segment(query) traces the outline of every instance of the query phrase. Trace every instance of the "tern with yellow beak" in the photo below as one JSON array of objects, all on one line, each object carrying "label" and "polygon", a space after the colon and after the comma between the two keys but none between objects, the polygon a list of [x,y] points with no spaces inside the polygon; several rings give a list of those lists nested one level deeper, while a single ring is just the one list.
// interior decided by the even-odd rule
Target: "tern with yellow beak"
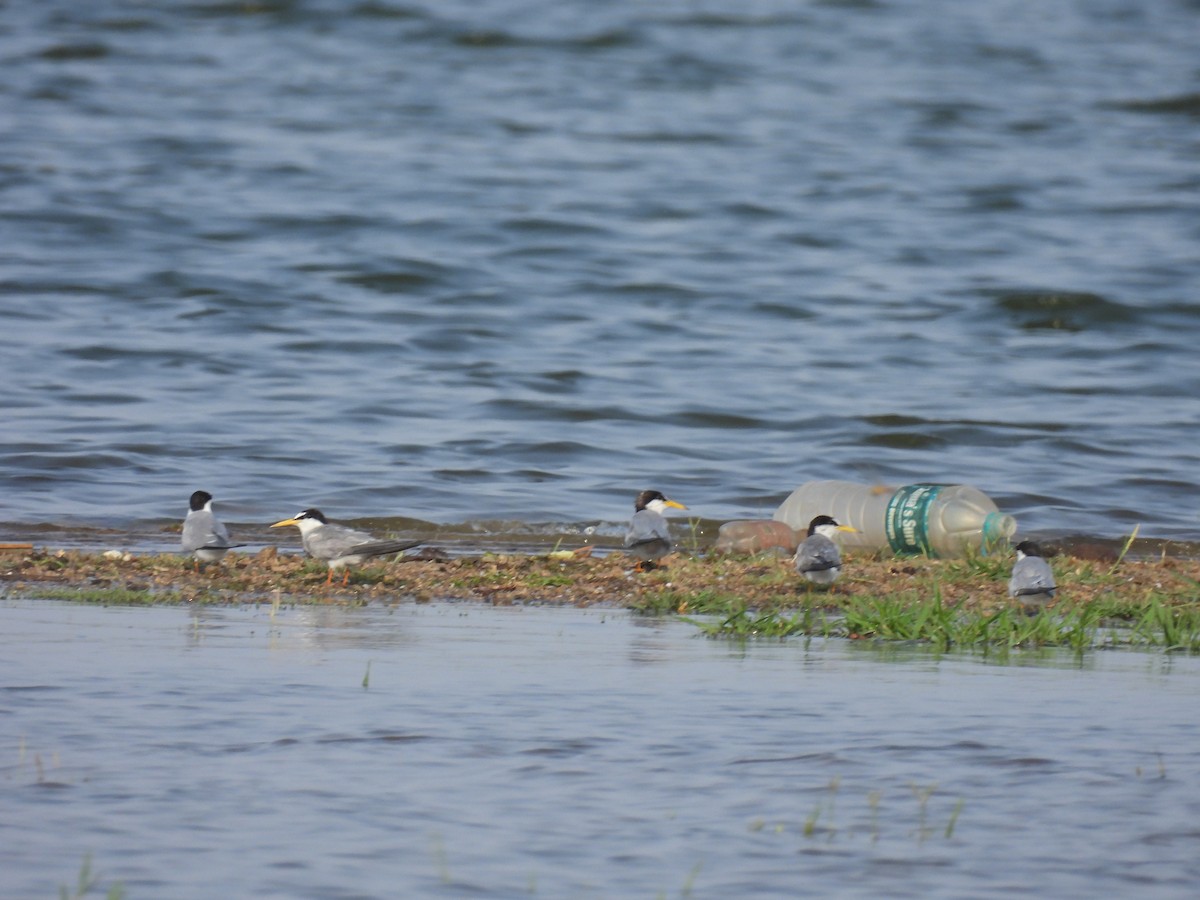
[{"label": "tern with yellow beak", "polygon": [[656,560],[671,552],[673,547],[669,526],[664,514],[667,508],[688,509],[682,504],[669,499],[658,490],[645,490],[638,494],[635,500],[635,512],[631,519],[624,543],[624,548],[639,559],[636,568],[640,572],[652,566]]},{"label": "tern with yellow beak", "polygon": [[857,532],[856,528],[838,523],[832,516],[820,515],[811,520],[806,538],[799,544],[793,559],[796,571],[811,584],[822,586],[831,586],[840,574],[842,562],[839,549],[834,539],[839,532]]},{"label": "tern with yellow beak", "polygon": [[293,525],[299,528],[304,549],[311,557],[325,561],[329,568],[326,584],[331,584],[334,571],[344,569],[342,584],[348,584],[349,572],[348,566],[358,565],[370,558],[395,554],[422,544],[421,540],[379,540],[369,533],[332,523],[316,508],[308,508],[291,518],[274,523],[271,528]]}]

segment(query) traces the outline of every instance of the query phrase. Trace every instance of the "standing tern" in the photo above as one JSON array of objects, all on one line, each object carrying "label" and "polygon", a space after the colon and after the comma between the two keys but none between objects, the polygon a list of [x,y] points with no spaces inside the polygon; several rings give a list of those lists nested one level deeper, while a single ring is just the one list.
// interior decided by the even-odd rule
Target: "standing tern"
[{"label": "standing tern", "polygon": [[1024,605],[1037,608],[1044,605],[1054,598],[1057,588],[1053,573],[1049,565],[1043,557],[1041,548],[1036,542],[1026,540],[1017,544],[1015,548],[1017,557],[1008,586],[1009,597],[1020,601]]},{"label": "standing tern", "polygon": [[189,510],[182,525],[181,544],[182,550],[194,557],[198,570],[201,562],[212,562],[221,560],[228,550],[245,545],[232,543],[227,528],[215,515],[212,510],[213,495],[205,491],[199,490],[190,495]]},{"label": "standing tern", "polygon": [[635,500],[635,509],[624,542],[624,548],[639,559],[635,570],[642,571],[653,566],[654,562],[671,551],[673,546],[668,523],[663,514],[667,508],[688,509],[685,505],[669,499],[658,490],[645,490],[638,494]]},{"label": "standing tern", "polygon": [[796,571],[811,584],[822,586],[831,586],[840,574],[842,562],[839,549],[834,539],[839,532],[857,532],[856,528],[838,523],[832,516],[820,515],[811,520],[806,537],[798,546],[793,560]]},{"label": "standing tern", "polygon": [[300,529],[304,549],[312,557],[327,562],[329,569],[326,583],[331,585],[333,574],[336,570],[345,568],[342,584],[348,584],[349,572],[348,566],[361,564],[369,558],[396,554],[421,544],[422,540],[379,540],[369,533],[332,523],[316,508],[308,508],[291,518],[274,523],[270,528],[293,525]]}]

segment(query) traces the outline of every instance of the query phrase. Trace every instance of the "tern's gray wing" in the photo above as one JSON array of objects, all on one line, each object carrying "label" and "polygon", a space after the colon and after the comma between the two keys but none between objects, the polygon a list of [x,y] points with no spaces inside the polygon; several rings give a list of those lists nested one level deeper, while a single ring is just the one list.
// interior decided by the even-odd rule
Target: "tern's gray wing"
[{"label": "tern's gray wing", "polygon": [[370,542],[354,545],[351,549],[354,556],[365,558],[395,554],[420,545],[422,540],[375,540]]},{"label": "tern's gray wing", "polygon": [[303,535],[302,542],[306,551],[315,558],[328,560],[347,555],[354,546],[374,541],[373,535],[336,524],[325,524]]},{"label": "tern's gray wing", "polygon": [[799,546],[794,558],[795,570],[800,573],[825,571],[839,568],[841,564],[840,553],[835,543],[829,538],[819,534],[815,534],[806,538]]},{"label": "tern's gray wing", "polygon": [[221,522],[208,510],[189,511],[184,521],[181,539],[182,549],[186,552],[193,552],[200,549],[228,549],[242,545],[232,544],[226,526]]},{"label": "tern's gray wing", "polygon": [[366,558],[400,552],[420,544],[421,541],[378,540],[371,534],[335,524],[326,524],[304,536],[303,543],[306,551],[315,558],[329,560],[352,556]]},{"label": "tern's gray wing", "polygon": [[660,514],[649,509],[644,509],[636,512],[631,519],[624,543],[625,548],[633,548],[639,545],[660,543],[665,542],[669,545],[671,541],[669,526],[666,519]]},{"label": "tern's gray wing", "polygon": [[1056,590],[1056,585],[1051,567],[1044,559],[1038,556],[1025,556],[1017,561],[1014,565],[1008,588],[1010,597],[1014,597],[1044,594],[1052,597]]}]

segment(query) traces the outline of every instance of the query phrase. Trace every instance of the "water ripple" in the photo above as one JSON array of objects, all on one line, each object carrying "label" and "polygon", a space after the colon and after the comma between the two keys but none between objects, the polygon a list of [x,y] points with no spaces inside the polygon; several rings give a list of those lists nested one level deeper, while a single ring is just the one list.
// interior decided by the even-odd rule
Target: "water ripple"
[{"label": "water ripple", "polygon": [[137,536],[171,518],[198,482],[267,519],[283,497],[332,495],[354,515],[389,514],[398,504],[432,520],[533,518],[578,509],[580,522],[621,520],[632,484],[657,483],[712,520],[760,514],[807,477],[974,482],[1019,513],[1023,530],[1120,534],[1135,509],[1159,536],[1197,536],[1195,518],[1175,496],[1200,465],[1193,433],[1200,379],[1194,360],[1196,228],[1194,9],[1167,3],[1113,13],[1073,7],[1030,28],[993,6],[833,2],[727,10],[565,2],[490,5],[197,0],[153,5],[106,2],[14,6],[0,37],[8,129],[0,181],[5,436],[0,458],[5,527],[37,530],[47,517],[88,527],[121,520]]},{"label": "water ripple", "polygon": [[1137,113],[1200,116],[1200,92],[1194,92],[1164,97],[1118,101],[1114,101],[1104,104],[1109,108]]}]

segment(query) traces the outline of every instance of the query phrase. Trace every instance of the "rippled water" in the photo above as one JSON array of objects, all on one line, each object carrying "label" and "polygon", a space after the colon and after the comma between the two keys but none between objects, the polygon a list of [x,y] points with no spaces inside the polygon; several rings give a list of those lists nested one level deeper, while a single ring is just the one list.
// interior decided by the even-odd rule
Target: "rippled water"
[{"label": "rippled water", "polygon": [[636,619],[613,611],[444,605],[358,608],[236,609],[117,609],[7,601],[0,665],[0,835],[0,892],[9,897],[49,897],[74,880],[88,852],[104,887],[120,881],[129,897],[676,897],[823,896],[902,897],[1098,896],[1191,897],[1195,891],[1200,729],[1194,711],[1200,659],[1121,653],[1015,655],[1005,664],[819,641],[732,645],[700,639],[687,623]]},{"label": "rippled water", "polygon": [[0,515],[7,536],[54,526],[138,529],[180,517],[193,488],[212,490],[233,522],[268,522],[313,504],[338,517],[405,516],[437,523],[578,523],[624,519],[636,489],[657,485],[709,519],[768,514],[796,483],[813,478],[962,481],[982,486],[1031,531],[1198,538],[1200,255],[1200,75],[1195,48],[1200,8],[1194,0],[1101,0],[1093,3],[693,2],[174,2],[48,0],[7,6],[0,22],[0,95],[7,125],[0,169],[0,417]]}]

